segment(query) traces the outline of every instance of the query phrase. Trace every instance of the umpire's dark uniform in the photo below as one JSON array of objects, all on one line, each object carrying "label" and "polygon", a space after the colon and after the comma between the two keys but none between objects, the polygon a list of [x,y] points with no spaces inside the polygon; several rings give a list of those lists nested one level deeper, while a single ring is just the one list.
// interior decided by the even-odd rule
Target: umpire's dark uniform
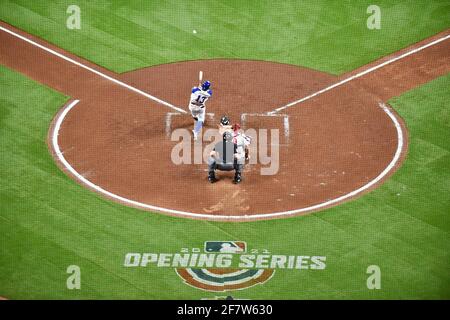
[{"label": "umpire's dark uniform", "polygon": [[215,170],[228,171],[235,170],[234,182],[237,183],[241,182],[241,173],[244,165],[244,161],[238,161],[235,156],[237,152],[237,145],[232,141],[233,135],[229,132],[225,132],[223,136],[223,140],[215,145],[214,149],[216,157],[210,156],[208,159],[208,179],[211,183],[216,181],[215,174]]}]

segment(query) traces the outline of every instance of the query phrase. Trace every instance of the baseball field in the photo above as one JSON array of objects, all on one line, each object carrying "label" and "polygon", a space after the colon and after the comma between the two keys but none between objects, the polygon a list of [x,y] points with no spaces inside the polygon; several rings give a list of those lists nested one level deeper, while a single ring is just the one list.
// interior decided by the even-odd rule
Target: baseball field
[{"label": "baseball field", "polygon": [[[450,299],[450,0],[308,1],[155,1],[137,0],[63,1],[0,0],[0,299],[220,299],[229,295],[236,299]],[[174,163],[174,150],[179,146],[176,134],[192,133],[193,120],[187,108],[192,87],[199,85],[199,72],[212,83],[213,95],[207,105],[204,133],[217,127],[223,114],[249,132],[258,132],[251,143],[260,147],[267,131],[271,162],[262,162],[260,149],[245,167],[241,184],[232,184],[230,174],[218,172],[219,182],[208,183],[206,162],[188,163]],[[208,141],[189,141],[189,145],[202,151]],[[277,170],[272,174],[260,174],[275,162]]]}]

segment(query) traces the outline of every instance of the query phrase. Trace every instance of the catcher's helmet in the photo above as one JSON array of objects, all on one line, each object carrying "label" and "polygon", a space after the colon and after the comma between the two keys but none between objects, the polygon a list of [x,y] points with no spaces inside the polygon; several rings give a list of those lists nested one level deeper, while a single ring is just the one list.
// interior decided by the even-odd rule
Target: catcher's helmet
[{"label": "catcher's helmet", "polygon": [[231,141],[233,137],[231,133],[232,132],[226,131],[223,135],[223,140],[226,141]]},{"label": "catcher's helmet", "polygon": [[211,85],[210,81],[206,81],[208,80],[204,81],[201,85],[201,87],[203,91],[207,91],[210,87]]},{"label": "catcher's helmet", "polygon": [[220,121],[221,125],[229,125],[230,121],[228,117],[224,115],[225,116],[222,116]]}]

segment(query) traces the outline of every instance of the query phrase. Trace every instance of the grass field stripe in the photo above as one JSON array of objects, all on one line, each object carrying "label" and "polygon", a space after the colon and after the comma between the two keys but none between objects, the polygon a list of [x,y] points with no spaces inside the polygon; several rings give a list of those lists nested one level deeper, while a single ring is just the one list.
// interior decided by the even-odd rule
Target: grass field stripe
[{"label": "grass field stripe", "polygon": [[450,38],[450,35],[447,35],[431,42],[388,60],[380,64],[374,66],[366,70],[344,79],[330,86],[325,88],[305,97],[285,105],[267,113],[269,115],[271,115],[303,102],[315,97],[353,80],[361,77],[385,66],[402,59],[408,56],[416,53],[431,46],[435,45],[446,40]]},{"label": "grass field stripe", "polygon": [[121,81],[107,75],[101,72],[83,64],[72,59],[62,54],[44,46],[34,41],[1,26],[0,25],[0,30],[2,30],[43,50],[58,57],[78,66],[87,70],[116,84],[135,92],[152,100],[158,103],[166,106],[172,109],[182,113],[187,113],[186,111],[154,96],[134,87],[127,84]]},{"label": "grass field stripe", "polygon": [[400,124],[395,116],[385,104],[380,101],[379,105],[387,115],[393,122],[397,131],[398,142],[396,151],[392,160],[386,168],[373,180],[359,188],[347,194],[337,198],[308,207],[281,212],[251,215],[237,216],[218,216],[206,214],[196,213],[164,208],[151,205],[128,199],[110,192],[96,185],[81,175],[68,163],[60,149],[58,143],[58,136],[61,125],[68,113],[80,100],[75,100],[66,106],[57,119],[55,125],[52,135],[52,143],[55,153],[60,161],[67,169],[73,175],[82,182],[91,188],[107,196],[122,202],[138,207],[177,215],[185,217],[196,218],[201,218],[213,220],[230,221],[234,220],[239,221],[247,220],[248,221],[270,217],[278,217],[289,216],[326,207],[347,199],[352,197],[368,189],[377,183],[389,173],[395,166],[400,158],[404,143],[403,131]]}]

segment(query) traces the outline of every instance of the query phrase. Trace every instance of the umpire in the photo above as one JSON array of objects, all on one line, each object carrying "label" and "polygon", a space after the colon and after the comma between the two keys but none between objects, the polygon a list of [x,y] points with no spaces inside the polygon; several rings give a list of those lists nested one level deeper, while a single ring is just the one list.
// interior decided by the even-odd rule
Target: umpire
[{"label": "umpire", "polygon": [[245,161],[245,154],[243,155],[240,154],[237,149],[237,145],[233,141],[233,137],[232,133],[227,131],[223,135],[223,140],[216,144],[208,159],[208,180],[212,183],[216,182],[217,180],[215,176],[215,170],[228,171],[235,170],[235,174],[233,182],[237,184],[241,182],[241,173],[243,169]]}]

